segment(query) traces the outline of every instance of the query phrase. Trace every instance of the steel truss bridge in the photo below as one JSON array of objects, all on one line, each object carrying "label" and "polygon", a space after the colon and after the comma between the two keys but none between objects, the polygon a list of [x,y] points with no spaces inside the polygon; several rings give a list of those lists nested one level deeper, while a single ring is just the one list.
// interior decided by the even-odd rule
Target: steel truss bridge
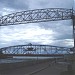
[{"label": "steel truss bridge", "polygon": [[74,14],[74,13],[73,9],[69,9],[59,8],[49,8],[45,9],[41,9],[31,10],[19,12],[14,13],[10,14],[0,17],[0,26],[6,26],[10,25],[23,24],[28,23],[41,22],[51,21],[64,20],[72,19],[72,17]]},{"label": "steel truss bridge", "polygon": [[48,45],[34,45],[30,44],[32,45],[21,45],[13,46],[2,48],[0,49],[2,52],[4,54],[12,56],[12,55],[15,56],[38,56],[36,55],[41,56],[55,56],[53,55],[62,56],[64,54],[70,54],[70,49],[65,47],[61,47]]},{"label": "steel truss bridge", "polygon": [[[73,29],[74,43],[74,48],[72,49],[74,53],[75,49],[75,11],[72,9],[57,8],[47,8],[45,9],[41,9],[31,10],[19,12],[14,13],[10,14],[0,17],[0,26],[16,25],[18,24],[19,26],[19,24],[34,23],[41,22],[54,21],[63,20],[67,20],[72,19],[73,23]],[[70,53],[70,48],[61,47],[46,45],[19,45],[17,46],[13,46],[1,48],[0,50],[3,54],[14,55],[45,55],[58,54],[60,55],[61,53],[61,55],[65,53],[68,54]]]}]

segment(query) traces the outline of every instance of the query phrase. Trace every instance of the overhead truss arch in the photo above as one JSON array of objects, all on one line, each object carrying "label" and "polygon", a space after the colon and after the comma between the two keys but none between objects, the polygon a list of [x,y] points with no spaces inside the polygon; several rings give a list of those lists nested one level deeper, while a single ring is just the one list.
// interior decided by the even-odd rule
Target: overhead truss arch
[{"label": "overhead truss arch", "polygon": [[0,48],[0,52],[1,50],[3,54],[70,54],[70,48],[64,47],[55,46],[47,45],[19,45],[15,46],[11,46],[2,48]]},{"label": "overhead truss arch", "polygon": [[72,16],[74,13],[73,9],[69,9],[59,8],[47,8],[45,9],[38,9],[25,11],[19,12],[14,13],[10,14],[0,17],[0,26],[14,25],[19,24],[32,23],[39,22],[52,21],[63,20],[67,20],[72,18]]}]

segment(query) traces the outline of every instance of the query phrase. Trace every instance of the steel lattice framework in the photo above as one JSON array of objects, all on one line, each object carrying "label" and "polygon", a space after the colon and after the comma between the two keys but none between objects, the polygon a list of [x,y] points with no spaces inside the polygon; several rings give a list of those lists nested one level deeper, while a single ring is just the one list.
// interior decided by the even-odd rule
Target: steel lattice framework
[{"label": "steel lattice framework", "polygon": [[57,8],[49,8],[45,9],[41,9],[31,10],[19,12],[14,13],[10,14],[0,17],[0,26],[11,25],[18,24],[22,24],[29,23],[40,22],[51,21],[64,20],[70,19],[73,17],[71,17],[73,13],[73,10],[71,9]]},{"label": "steel lattice framework", "polygon": [[29,54],[27,55],[31,54],[29,55],[34,54],[45,54],[43,55],[48,54],[70,54],[70,48],[62,47],[55,46],[47,45],[16,45],[18,46],[13,46],[2,48],[0,50],[1,50],[3,54],[17,54],[15,55],[20,54],[21,55],[22,54],[26,55]]}]

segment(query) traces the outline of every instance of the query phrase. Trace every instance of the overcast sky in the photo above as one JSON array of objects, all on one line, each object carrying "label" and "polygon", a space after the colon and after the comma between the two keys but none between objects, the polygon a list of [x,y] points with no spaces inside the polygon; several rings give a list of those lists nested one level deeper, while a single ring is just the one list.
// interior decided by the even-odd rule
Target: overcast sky
[{"label": "overcast sky", "polygon": [[[0,27],[0,47],[4,47],[14,45],[19,45],[31,43],[34,44],[45,44],[59,46],[73,47],[73,35],[72,31],[73,33],[72,26],[72,20],[66,20],[62,21],[52,21],[48,22],[36,23],[23,24],[19,25],[9,26]],[[0,16],[15,12],[19,11],[23,11],[33,9],[49,8],[65,8],[72,9],[70,8],[75,7],[74,5],[74,1],[72,0],[0,0]]]}]

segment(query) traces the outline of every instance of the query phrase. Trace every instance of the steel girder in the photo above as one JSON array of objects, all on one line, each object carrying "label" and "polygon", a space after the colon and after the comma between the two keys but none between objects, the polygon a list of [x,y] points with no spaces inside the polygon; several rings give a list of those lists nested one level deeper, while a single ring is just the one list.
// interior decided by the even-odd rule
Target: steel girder
[{"label": "steel girder", "polygon": [[57,8],[48,8],[44,9],[41,9],[31,10],[19,12],[14,13],[10,14],[0,17],[0,26],[5,26],[9,25],[22,24],[29,23],[40,22],[51,21],[64,20],[70,19],[73,17],[71,17],[73,13],[73,10],[71,9]]},{"label": "steel girder", "polygon": [[70,49],[65,47],[61,47],[48,45],[16,45],[18,46],[13,46],[2,48],[1,47],[0,52],[1,50],[3,54],[70,54]]}]

